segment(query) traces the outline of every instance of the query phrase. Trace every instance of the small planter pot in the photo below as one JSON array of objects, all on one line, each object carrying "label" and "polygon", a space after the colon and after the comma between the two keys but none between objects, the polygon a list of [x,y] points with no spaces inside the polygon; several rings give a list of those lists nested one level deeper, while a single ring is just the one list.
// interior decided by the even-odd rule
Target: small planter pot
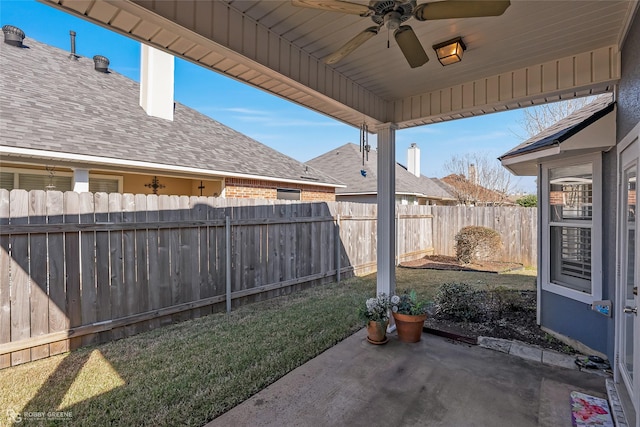
[{"label": "small planter pot", "polygon": [[396,313],[394,312],[393,314],[399,339],[404,342],[413,343],[420,341],[421,339],[424,323],[427,317],[427,314],[417,315],[409,315]]},{"label": "small planter pot", "polygon": [[389,341],[386,336],[386,332],[388,324],[388,321],[385,322],[369,321],[367,325],[367,340],[369,343],[378,345],[380,344],[384,344]]}]

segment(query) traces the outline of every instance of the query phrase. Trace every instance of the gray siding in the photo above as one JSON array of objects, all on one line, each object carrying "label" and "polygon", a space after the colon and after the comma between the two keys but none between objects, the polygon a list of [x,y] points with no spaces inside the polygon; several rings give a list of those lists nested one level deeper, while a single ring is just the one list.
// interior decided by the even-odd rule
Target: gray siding
[{"label": "gray siding", "polygon": [[541,316],[541,322],[542,326],[568,337],[577,340],[593,349],[606,354],[612,360],[612,354],[609,353],[606,345],[608,332],[607,323],[607,318],[602,315],[592,311],[588,305],[547,291],[542,291],[541,298],[542,307]]},{"label": "gray siding", "polygon": [[637,54],[640,52],[640,14],[636,13],[635,19],[628,34],[623,47],[621,60],[622,64],[621,73],[621,78],[617,101],[618,105],[617,130],[617,136],[619,141],[630,132],[633,127],[640,121],[640,55]]}]

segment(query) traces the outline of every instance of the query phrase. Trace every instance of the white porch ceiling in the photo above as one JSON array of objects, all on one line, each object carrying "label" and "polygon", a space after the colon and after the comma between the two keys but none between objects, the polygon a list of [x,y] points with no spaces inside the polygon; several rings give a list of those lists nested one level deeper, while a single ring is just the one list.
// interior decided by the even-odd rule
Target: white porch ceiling
[{"label": "white porch ceiling", "polygon": [[[551,0],[513,0],[503,16],[419,22],[414,19],[409,21],[431,60],[423,66],[411,70],[391,34],[388,49],[386,28],[339,63],[328,67],[321,60],[359,32],[373,24],[369,18],[292,6],[289,1],[127,0],[40,0],[46,3],[247,83],[355,126],[367,122],[372,130],[382,123],[394,122],[401,128],[515,108],[566,98],[611,91],[620,76],[620,46],[639,3],[634,0]],[[431,45],[460,35],[468,47],[462,62],[446,67],[440,66]]]}]

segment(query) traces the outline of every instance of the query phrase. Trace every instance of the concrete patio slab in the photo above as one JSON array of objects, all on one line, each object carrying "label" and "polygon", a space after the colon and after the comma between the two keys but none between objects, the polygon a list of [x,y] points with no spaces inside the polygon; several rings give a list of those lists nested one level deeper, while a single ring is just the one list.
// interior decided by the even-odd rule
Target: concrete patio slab
[{"label": "concrete patio slab", "polygon": [[414,344],[401,343],[393,332],[387,345],[376,346],[366,342],[366,330],[361,330],[287,375],[241,404],[209,423],[206,427],[231,426],[419,426],[487,426],[496,427],[571,426],[569,393],[574,390],[606,398],[605,378],[547,365],[479,347],[460,343],[423,333],[421,342]]}]

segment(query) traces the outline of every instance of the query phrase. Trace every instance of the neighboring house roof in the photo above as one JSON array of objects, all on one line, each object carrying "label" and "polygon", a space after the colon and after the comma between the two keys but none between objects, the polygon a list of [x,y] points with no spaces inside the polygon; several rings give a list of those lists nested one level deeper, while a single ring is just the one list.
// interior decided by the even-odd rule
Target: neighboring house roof
[{"label": "neighboring house roof", "polygon": [[[336,195],[354,195],[377,194],[377,150],[371,150],[368,154],[368,158],[363,167],[362,158],[362,153],[357,145],[348,143],[340,147],[330,151],[305,163],[315,168],[330,173],[337,179],[346,184],[346,188],[336,189]],[[404,194],[440,200],[453,200],[452,196],[441,188],[430,179],[424,176],[417,177],[400,164],[396,163],[396,194]],[[366,177],[361,173],[362,169],[366,172]]]},{"label": "neighboring house roof", "polygon": [[120,165],[132,169],[154,165],[181,172],[202,173],[335,187],[342,186],[338,181],[326,173],[319,171],[262,144],[194,110],[176,102],[173,121],[148,116],[139,105],[140,84],[115,72],[103,73],[95,71],[93,61],[87,58],[69,59],[69,53],[31,39],[24,39],[25,48],[18,48],[2,43],[0,49],[0,154],[7,156],[50,155],[51,159],[87,164]]},{"label": "neighboring house roof", "polygon": [[469,202],[482,204],[497,203],[510,205],[514,202],[505,194],[492,190],[471,182],[464,176],[456,174],[451,174],[440,179],[445,184],[452,188],[452,193],[462,195],[456,199],[462,198]]},{"label": "neighboring house roof", "polygon": [[428,178],[442,189],[449,194],[450,197],[455,199],[456,198],[455,193],[455,188],[452,187],[448,184],[442,181],[441,179],[437,178]]},{"label": "neighboring house roof", "polygon": [[533,152],[547,148],[552,146],[559,145],[614,110],[615,103],[612,94],[605,94],[597,97],[590,103],[575,111],[565,118],[560,120],[533,137],[528,139],[501,156],[500,160]]}]

